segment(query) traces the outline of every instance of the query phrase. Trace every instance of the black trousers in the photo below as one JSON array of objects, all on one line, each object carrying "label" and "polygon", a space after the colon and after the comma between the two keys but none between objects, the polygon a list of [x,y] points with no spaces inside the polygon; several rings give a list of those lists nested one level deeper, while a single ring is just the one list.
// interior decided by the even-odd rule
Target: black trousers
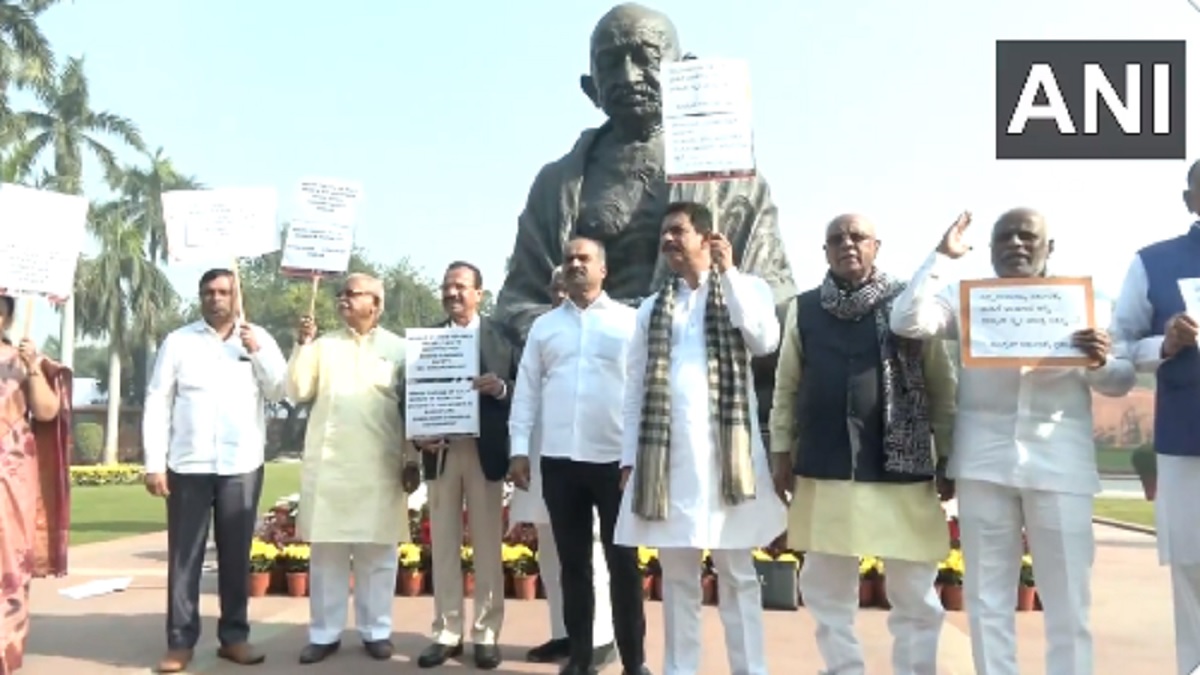
[{"label": "black trousers", "polygon": [[613,544],[614,532],[622,496],[619,463],[597,464],[548,457],[541,459],[543,497],[549,514],[560,560],[564,622],[570,644],[570,663],[586,667],[592,662],[594,610],[593,561],[593,508],[599,514],[601,539],[610,573],[610,594],[615,637],[625,672],[638,673],[645,662],[644,651],[645,625],[642,584],[636,549]]},{"label": "black trousers", "polygon": [[168,537],[168,591],[167,640],[169,649],[193,649],[200,638],[201,622],[199,607],[200,586],[210,524],[213,523],[218,560],[218,582],[221,615],[218,624],[218,638],[222,646],[248,642],[249,555],[255,527],[264,471],[261,467],[255,471],[241,475],[191,474],[168,473],[167,521]]}]

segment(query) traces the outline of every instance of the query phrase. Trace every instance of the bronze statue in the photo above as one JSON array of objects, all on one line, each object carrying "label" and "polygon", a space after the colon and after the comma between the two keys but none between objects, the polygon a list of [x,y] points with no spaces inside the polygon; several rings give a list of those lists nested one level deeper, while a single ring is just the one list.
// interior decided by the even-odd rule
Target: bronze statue
[{"label": "bronze statue", "polygon": [[[670,184],[665,181],[660,72],[661,64],[682,58],[675,27],[665,14],[629,2],[615,7],[602,17],[591,36],[591,73],[580,78],[586,96],[609,117],[601,127],[585,130],[569,154],[544,166],[534,180],[518,228],[507,276],[498,295],[494,317],[510,326],[523,342],[534,319],[553,305],[545,282],[561,262],[564,244],[575,235],[603,241],[609,261],[605,289],[612,298],[636,306],[660,286],[668,271],[659,255],[661,222],[669,202],[690,201],[712,206],[711,191],[716,188],[718,228],[733,245],[735,263],[741,270],[761,276],[772,286],[781,317],[796,290],[778,229],[777,212],[765,183],[760,177],[716,183]],[[755,360],[760,407],[769,408],[774,359]]]}]

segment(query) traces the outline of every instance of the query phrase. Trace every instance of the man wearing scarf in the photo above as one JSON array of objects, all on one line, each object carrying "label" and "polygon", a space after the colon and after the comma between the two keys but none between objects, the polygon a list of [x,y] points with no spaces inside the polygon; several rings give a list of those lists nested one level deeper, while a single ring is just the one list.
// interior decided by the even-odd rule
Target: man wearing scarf
[{"label": "man wearing scarf", "polygon": [[828,224],[824,249],[830,267],[822,284],[793,300],[785,323],[770,421],[772,453],[779,491],[793,490],[788,530],[789,547],[806,552],[800,579],[803,597],[817,625],[816,640],[829,673],[864,675],[865,665],[853,624],[859,601],[859,557],[876,556],[885,561],[892,612],[889,623],[894,639],[892,672],[898,675],[935,675],[939,638],[944,612],[934,585],[938,563],[949,553],[948,531],[934,480],[944,462],[936,460],[934,438],[938,455],[949,454],[956,379],[944,342],[903,339],[889,330],[889,310],[904,284],[874,267],[880,244],[872,223],[857,215],[841,215]]},{"label": "man wearing scarf", "polygon": [[[946,474],[955,480],[965,567],[964,586],[976,674],[981,675],[1013,675],[1017,674],[1014,583],[1019,576],[1025,534],[1044,607],[1047,650],[1045,672],[1057,675],[1092,675],[1093,643],[1089,626],[1091,569],[1094,561],[1093,498],[1100,490],[1093,437],[1092,392],[1118,397],[1130,391],[1136,379],[1131,362],[1111,357],[1107,332],[1088,327],[1073,334],[1073,345],[1089,359],[1090,366],[1068,366],[966,368],[960,369],[952,452]],[[972,218],[965,212],[945,233],[939,245],[893,304],[889,323],[895,334],[914,339],[959,339],[961,259],[970,251],[964,236]],[[998,278],[1047,278],[1047,261],[1054,248],[1044,218],[1035,211],[1018,207],[1002,214],[991,231],[991,263]]]},{"label": "man wearing scarf", "polygon": [[730,672],[746,675],[766,675],[761,592],[751,550],[777,538],[786,527],[786,507],[775,493],[758,425],[750,358],[774,352],[779,342],[779,325],[769,284],[734,268],[730,242],[716,230],[710,210],[690,201],[669,204],[661,231],[661,251],[672,272],[662,289],[641,303],[627,359],[627,384],[622,465],[624,494],[615,536],[617,545],[658,547],[664,583],[665,675],[693,675],[700,671],[702,595],[699,570],[705,550],[710,550],[718,578],[719,610],[725,630]]}]

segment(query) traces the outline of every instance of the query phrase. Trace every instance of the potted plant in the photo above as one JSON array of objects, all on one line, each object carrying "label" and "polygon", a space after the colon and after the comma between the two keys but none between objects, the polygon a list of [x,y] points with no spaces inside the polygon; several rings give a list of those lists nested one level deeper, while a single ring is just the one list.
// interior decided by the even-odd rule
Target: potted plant
[{"label": "potted plant", "polygon": [[796,611],[799,606],[798,574],[801,562],[798,555],[785,551],[773,556],[771,551],[764,549],[756,549],[752,552],[757,575],[762,586],[761,590],[763,609]]},{"label": "potted plant", "polygon": [[952,548],[946,560],[939,564],[938,575],[935,583],[941,585],[941,597],[944,608],[949,611],[963,611],[963,586],[964,565],[961,550],[957,548]]},{"label": "potted plant", "polygon": [[1156,496],[1157,472],[1156,454],[1153,448],[1142,447],[1133,451],[1131,458],[1132,465],[1142,484],[1145,496],[1148,501],[1154,501]]},{"label": "potted plant", "polygon": [[873,556],[865,556],[860,558],[860,576],[859,599],[860,607],[865,608],[876,606],[878,584],[877,580],[880,575],[881,565],[878,559]]},{"label": "potted plant", "polygon": [[714,605],[718,603],[717,581],[717,575],[712,557],[710,552],[706,550],[703,552],[701,560],[701,575],[702,603],[710,605]]},{"label": "potted plant", "polygon": [[1033,570],[1031,556],[1027,554],[1022,556],[1018,589],[1017,608],[1018,611],[1033,611],[1035,605],[1036,587]]},{"label": "potted plant", "polygon": [[281,565],[286,575],[287,591],[288,595],[294,597],[304,597],[308,595],[309,579],[310,549],[307,544],[288,544],[281,549],[277,558],[277,564]]},{"label": "potted plant", "polygon": [[886,568],[884,560],[876,558],[876,573],[873,579],[874,587],[874,595],[875,605],[880,608],[886,610],[891,610],[891,605],[887,595],[886,582]]},{"label": "potted plant", "polygon": [[514,597],[519,600],[532,600],[536,598],[539,569],[535,554],[529,547],[523,544],[519,544],[512,547],[512,551],[508,568],[511,573],[513,582]]},{"label": "potted plant", "polygon": [[252,540],[250,555],[250,597],[257,597],[265,596],[270,585],[271,577],[279,551],[277,547],[258,538]]},{"label": "potted plant", "polygon": [[640,546],[638,548],[638,562],[639,568],[642,574],[643,588],[643,598],[648,599],[652,598],[655,578],[661,571],[657,564],[657,549]]},{"label": "potted plant", "polygon": [[424,576],[422,568],[422,551],[419,545],[411,543],[404,543],[399,545],[397,552],[398,558],[397,593],[404,597],[415,597],[421,595],[424,587]]},{"label": "potted plant", "polygon": [[463,589],[464,597],[473,597],[475,584],[474,573],[473,548],[468,545],[463,545],[460,550]]}]

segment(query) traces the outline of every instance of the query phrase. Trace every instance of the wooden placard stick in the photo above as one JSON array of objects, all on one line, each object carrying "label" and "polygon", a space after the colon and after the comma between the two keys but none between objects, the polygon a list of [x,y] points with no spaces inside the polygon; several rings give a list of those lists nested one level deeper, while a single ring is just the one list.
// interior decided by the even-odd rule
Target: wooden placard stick
[{"label": "wooden placard stick", "polygon": [[308,313],[308,316],[315,317],[315,312],[321,277],[319,274],[314,274],[311,281],[311,294]]},{"label": "wooden placard stick", "polygon": [[244,309],[240,271],[239,259],[234,257],[231,268],[234,276],[234,284],[235,300],[234,308],[235,316],[243,322],[248,322]]},{"label": "wooden placard stick", "polygon": [[34,317],[34,298],[31,296],[26,296],[22,304],[22,338],[27,339],[31,338],[33,315]]}]

